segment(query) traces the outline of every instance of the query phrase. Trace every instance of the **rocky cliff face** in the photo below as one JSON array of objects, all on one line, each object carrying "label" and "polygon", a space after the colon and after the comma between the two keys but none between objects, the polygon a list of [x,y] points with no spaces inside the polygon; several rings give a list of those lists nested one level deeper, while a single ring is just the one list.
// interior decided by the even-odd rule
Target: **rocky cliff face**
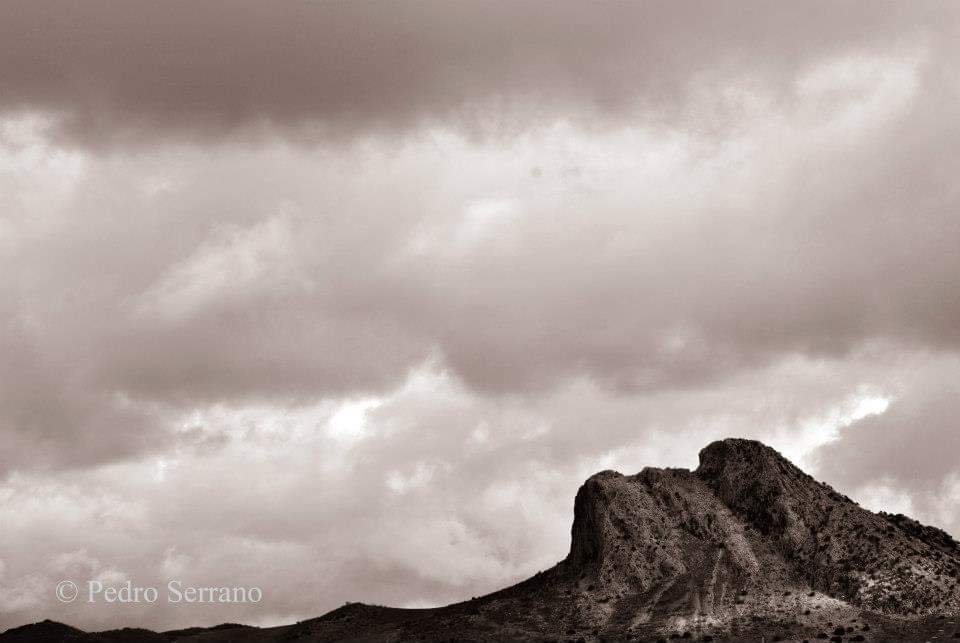
[{"label": "rocky cliff face", "polygon": [[724,440],[702,450],[697,471],[646,469],[633,477],[607,471],[592,476],[577,492],[571,549],[563,565],[590,580],[585,590],[610,597],[610,610],[590,610],[595,617],[623,624],[667,620],[725,622],[752,610],[772,595],[823,597],[857,608],[894,616],[925,616],[960,609],[960,546],[944,532],[901,517],[872,513],[806,474],[770,448],[751,440]]},{"label": "rocky cliff face", "polygon": [[[772,449],[752,440],[728,439],[702,449],[697,470],[647,468],[631,477],[607,470],[588,478],[576,495],[570,552],[558,565],[515,586],[471,601],[431,610],[405,610],[350,604],[323,617],[284,628],[244,632],[243,641],[424,640],[653,640],[682,637],[704,640],[767,640],[900,641],[960,636],[960,545],[944,532],[903,517],[872,513],[801,471]],[[207,631],[169,640],[226,641],[222,632]]]},{"label": "rocky cliff face", "polygon": [[700,453],[701,463],[696,473],[741,520],[762,532],[810,587],[862,607],[896,615],[924,615],[960,606],[960,589],[956,583],[960,572],[960,545],[941,530],[922,526],[904,517],[871,513],[826,485],[815,481],[772,450],[759,443],[741,440],[726,440],[712,444]]},{"label": "rocky cliff face", "polygon": [[749,588],[759,584],[798,585],[798,580],[757,532],[742,524],[728,506],[721,502],[703,479],[690,471],[647,469],[632,477],[606,472],[594,476],[581,487],[576,499],[571,551],[562,566],[582,577],[577,590],[598,599],[594,603],[610,607],[590,609],[595,619],[629,627],[660,620],[721,619],[733,617],[738,598]]}]

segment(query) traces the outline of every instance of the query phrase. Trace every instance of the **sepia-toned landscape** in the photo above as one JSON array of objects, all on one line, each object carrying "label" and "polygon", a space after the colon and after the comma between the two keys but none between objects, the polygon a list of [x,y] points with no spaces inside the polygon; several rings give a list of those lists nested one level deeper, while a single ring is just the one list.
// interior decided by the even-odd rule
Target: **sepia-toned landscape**
[{"label": "sepia-toned landscape", "polygon": [[947,0],[282,0],[5,0],[0,3],[0,641],[502,641],[940,641],[957,637],[960,514],[960,3]]}]

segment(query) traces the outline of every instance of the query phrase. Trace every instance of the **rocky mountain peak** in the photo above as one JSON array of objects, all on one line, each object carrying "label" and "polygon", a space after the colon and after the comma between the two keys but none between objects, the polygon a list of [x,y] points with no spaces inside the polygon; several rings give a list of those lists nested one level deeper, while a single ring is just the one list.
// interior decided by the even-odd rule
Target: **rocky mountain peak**
[{"label": "rocky mountain peak", "polygon": [[720,480],[740,478],[772,478],[791,477],[810,478],[806,474],[775,450],[758,441],[746,439],[730,438],[711,443],[699,452],[699,466],[696,472],[700,477],[709,480]]},{"label": "rocky mountain peak", "polygon": [[757,587],[777,586],[791,592],[814,590],[861,607],[899,615],[929,614],[960,603],[960,547],[944,532],[901,517],[870,513],[827,485],[813,479],[772,448],[753,440],[727,439],[712,443],[701,451],[698,470],[648,468],[631,477],[607,470],[589,478],[576,496],[570,553],[563,563],[591,581],[589,585],[612,594],[652,591],[663,584],[675,586],[680,578],[698,588],[700,605],[708,598],[717,608],[717,579],[722,579],[726,591],[755,591]]}]

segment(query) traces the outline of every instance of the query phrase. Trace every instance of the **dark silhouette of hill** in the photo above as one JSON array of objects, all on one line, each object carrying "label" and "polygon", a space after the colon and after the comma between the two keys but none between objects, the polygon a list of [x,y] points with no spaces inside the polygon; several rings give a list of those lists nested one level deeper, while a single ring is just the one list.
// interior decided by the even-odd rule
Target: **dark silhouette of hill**
[{"label": "dark silhouette of hill", "polygon": [[[161,634],[130,630],[88,634],[49,621],[6,632],[0,641],[234,641],[597,640],[806,641],[904,641],[960,638],[960,545],[942,530],[920,524],[904,516],[872,513],[797,468],[774,450],[754,441],[728,438],[702,449],[698,470],[648,468],[633,476],[606,470],[589,478],[576,493],[570,552],[563,561],[521,583],[478,599],[434,609],[401,609],[351,603],[318,618],[279,628],[190,629]],[[23,638],[30,628],[46,638]]]}]

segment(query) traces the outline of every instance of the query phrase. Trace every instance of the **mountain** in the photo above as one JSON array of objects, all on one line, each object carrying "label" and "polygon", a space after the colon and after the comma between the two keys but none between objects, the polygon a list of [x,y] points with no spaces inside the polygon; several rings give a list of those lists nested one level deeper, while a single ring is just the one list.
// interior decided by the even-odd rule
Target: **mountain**
[{"label": "mountain", "polygon": [[[188,641],[192,642],[247,641],[565,640],[838,641],[922,641],[960,637],[960,545],[946,533],[903,516],[869,512],[825,484],[816,481],[772,449],[751,440],[727,439],[705,447],[696,470],[647,468],[630,477],[608,470],[589,477],[576,494],[570,551],[563,561],[519,584],[474,600],[433,609],[400,609],[352,603],[320,617],[292,625],[266,629],[227,627],[156,634],[137,629],[91,634],[49,622],[33,625],[75,638],[17,638],[20,628],[0,635],[0,641]],[[115,638],[119,631],[138,638]]]}]

